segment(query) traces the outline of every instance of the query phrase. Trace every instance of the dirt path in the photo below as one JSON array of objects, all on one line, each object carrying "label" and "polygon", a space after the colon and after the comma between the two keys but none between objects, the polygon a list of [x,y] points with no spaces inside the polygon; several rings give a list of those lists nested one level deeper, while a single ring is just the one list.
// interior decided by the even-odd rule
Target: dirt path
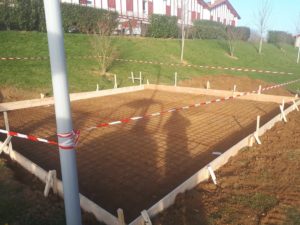
[{"label": "dirt path", "polygon": [[217,188],[210,181],[199,185],[198,187],[184,194],[178,196],[175,204],[155,219],[154,225],[204,225],[213,224],[217,225],[230,224],[234,225],[238,224],[247,225],[263,224],[264,225],[300,225],[300,178],[299,174],[300,164],[300,112],[294,112],[289,115],[287,124],[279,123],[261,138],[263,144],[249,149],[247,148],[243,150],[227,164],[220,169],[217,174],[219,184]]}]

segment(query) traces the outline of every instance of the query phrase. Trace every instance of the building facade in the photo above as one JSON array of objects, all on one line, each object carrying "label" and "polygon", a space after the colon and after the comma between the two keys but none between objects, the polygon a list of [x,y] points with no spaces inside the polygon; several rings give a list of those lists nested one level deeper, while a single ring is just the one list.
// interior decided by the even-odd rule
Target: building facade
[{"label": "building facade", "polygon": [[[228,25],[236,26],[237,22],[240,18],[240,16],[228,0],[212,0],[209,2],[202,0],[62,0],[62,2],[85,5],[92,7],[105,9],[111,11],[115,11],[119,13],[120,17],[120,25],[119,29],[125,30],[125,33],[128,32],[129,26],[134,34],[141,34],[142,25],[149,23],[149,17],[153,14],[158,14],[178,17],[178,23],[180,24],[183,22],[188,25],[192,25],[194,20],[210,20],[222,23]],[[183,16],[184,20],[181,20]]]}]

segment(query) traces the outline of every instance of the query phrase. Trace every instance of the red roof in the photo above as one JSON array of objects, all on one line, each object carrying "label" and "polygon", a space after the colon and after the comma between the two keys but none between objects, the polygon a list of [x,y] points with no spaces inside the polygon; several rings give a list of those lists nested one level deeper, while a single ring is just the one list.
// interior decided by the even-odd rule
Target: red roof
[{"label": "red roof", "polygon": [[234,16],[235,14],[235,16],[239,18],[237,19],[241,19],[240,15],[237,12],[232,5],[228,0],[216,0],[213,4],[209,3],[207,3],[207,5],[209,9],[213,9],[223,4],[226,4],[229,9]]}]

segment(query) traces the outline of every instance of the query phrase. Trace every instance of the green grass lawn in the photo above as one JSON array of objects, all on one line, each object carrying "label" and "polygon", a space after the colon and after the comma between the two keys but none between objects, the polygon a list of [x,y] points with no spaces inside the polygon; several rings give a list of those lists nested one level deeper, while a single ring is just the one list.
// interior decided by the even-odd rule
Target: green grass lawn
[{"label": "green grass lawn", "polygon": [[[120,86],[127,86],[132,84],[128,78],[131,71],[137,73],[141,70],[145,78],[149,79],[151,83],[169,83],[173,82],[174,72],[178,72],[180,79],[186,79],[193,76],[229,74],[240,76],[247,76],[273,82],[279,83],[298,78],[300,74],[300,66],[295,63],[297,54],[297,50],[291,46],[284,46],[282,50],[273,45],[265,44],[263,48],[263,55],[258,55],[255,44],[242,42],[238,43],[235,52],[237,59],[230,58],[227,53],[227,47],[226,42],[211,40],[186,40],[185,59],[186,63],[201,65],[241,67],[253,68],[266,70],[292,72],[295,75],[272,75],[249,72],[239,72],[220,70],[213,70],[197,68],[173,67],[162,65],[156,65],[140,64],[128,62],[115,61],[108,72],[113,74],[117,74]],[[96,59],[72,59],[71,56],[78,56],[95,55],[90,43],[90,36],[82,34],[65,34],[65,45],[67,57],[67,61],[70,89],[71,92],[87,91],[95,90],[97,82],[103,88],[112,88],[113,84],[111,80],[99,76],[99,67]],[[39,93],[48,91],[51,95],[51,81],[49,60],[33,61],[27,61],[0,61],[0,87],[12,86],[15,88],[27,90]],[[113,40],[118,52],[118,58],[128,59],[149,60],[160,62],[173,63],[180,63],[180,40],[164,39],[116,37]],[[0,33],[0,57],[48,56],[47,38],[46,33],[30,32],[20,32],[6,31]],[[289,89],[294,90],[300,89],[300,83],[289,85]]]}]

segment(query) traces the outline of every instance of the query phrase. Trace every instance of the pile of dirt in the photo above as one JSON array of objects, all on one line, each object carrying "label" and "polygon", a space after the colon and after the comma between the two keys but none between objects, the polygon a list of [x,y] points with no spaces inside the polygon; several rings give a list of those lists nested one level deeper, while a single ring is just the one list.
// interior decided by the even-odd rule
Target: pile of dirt
[{"label": "pile of dirt", "polygon": [[299,174],[300,164],[300,112],[292,112],[288,118],[288,123],[278,123],[261,138],[263,144],[262,145],[244,149],[227,164],[217,171],[218,186],[213,185],[210,181],[201,184],[192,190],[178,196],[174,205],[154,219],[154,225],[178,225],[184,224],[188,225],[225,224],[241,224],[245,225],[262,224],[299,224],[300,218],[300,178]]},{"label": "pile of dirt", "polygon": [[[233,90],[234,85],[236,85],[237,89],[236,90],[241,92],[245,92],[249,91],[258,90],[260,84],[263,87],[274,85],[274,83],[268,83],[268,82],[257,79],[253,79],[249,77],[243,76],[221,75],[213,75],[211,76],[207,76],[195,77],[191,79],[187,80],[184,80],[179,82],[179,86],[194,87],[202,88],[206,88],[207,82],[208,80],[210,83],[210,88],[212,89],[227,90]],[[264,92],[266,94],[278,95],[287,96],[292,96],[292,94],[288,91],[283,88],[278,88]]]}]

